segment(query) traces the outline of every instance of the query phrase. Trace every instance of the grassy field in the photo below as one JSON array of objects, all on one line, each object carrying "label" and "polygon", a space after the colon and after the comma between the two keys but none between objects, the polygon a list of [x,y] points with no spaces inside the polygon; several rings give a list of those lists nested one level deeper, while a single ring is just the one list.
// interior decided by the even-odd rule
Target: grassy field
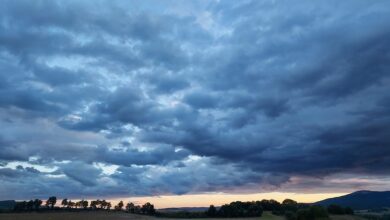
[{"label": "grassy field", "polygon": [[[24,213],[4,214],[0,214],[0,220],[123,220],[127,219],[130,220],[134,219],[149,220],[169,220],[169,218],[159,218],[141,215],[135,215],[126,213],[108,212],[62,212],[60,213]],[[275,216],[269,213],[265,213],[261,219],[268,220],[284,220],[284,218],[282,217]],[[245,220],[258,219],[260,218],[245,218]],[[203,218],[200,220],[212,220]],[[186,220],[184,219],[176,219],[174,220]],[[219,220],[216,218],[211,218],[214,220]],[[240,218],[235,218],[235,220],[240,220]]]},{"label": "grassy field", "polygon": [[[128,214],[129,213],[106,212],[62,212],[60,213],[22,213],[4,214],[0,214],[0,220],[123,220],[127,219],[130,220],[134,219],[149,220],[170,220],[167,218],[159,218],[147,216]],[[272,215],[270,212],[265,212],[261,218],[234,218],[234,220],[238,220],[242,219],[249,220],[253,219],[270,220],[285,220],[284,217]],[[356,216],[331,216],[331,220],[362,220],[364,219]],[[203,220],[218,220],[216,217],[211,219],[200,219]],[[184,219],[174,219],[177,220],[186,220]]]}]

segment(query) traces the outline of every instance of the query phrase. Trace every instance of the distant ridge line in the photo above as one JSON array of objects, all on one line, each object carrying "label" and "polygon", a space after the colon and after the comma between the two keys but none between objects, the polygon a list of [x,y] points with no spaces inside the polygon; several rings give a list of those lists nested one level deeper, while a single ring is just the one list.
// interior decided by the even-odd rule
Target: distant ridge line
[{"label": "distant ridge line", "polygon": [[390,191],[377,191],[361,190],[346,195],[327,199],[323,200],[313,203],[314,204],[326,206],[333,204],[351,207],[352,209],[359,210],[379,208],[383,208],[390,207]]}]

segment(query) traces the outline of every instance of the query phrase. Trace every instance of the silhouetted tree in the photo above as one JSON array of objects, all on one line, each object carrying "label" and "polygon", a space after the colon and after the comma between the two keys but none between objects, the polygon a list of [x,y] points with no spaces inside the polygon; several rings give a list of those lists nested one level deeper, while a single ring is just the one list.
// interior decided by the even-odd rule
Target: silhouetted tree
[{"label": "silhouetted tree", "polygon": [[58,199],[54,196],[50,197],[49,198],[46,202],[46,206],[50,206],[51,208],[52,209],[53,209],[55,204],[56,204],[57,200]]},{"label": "silhouetted tree", "polygon": [[74,201],[73,203],[70,199],[68,202],[68,208],[73,209],[71,208],[76,207],[74,206],[76,205]]},{"label": "silhouetted tree", "polygon": [[106,209],[107,204],[106,200],[102,200],[101,202],[100,200],[100,208],[102,209]]},{"label": "silhouetted tree", "polygon": [[88,205],[88,201],[84,200],[81,201],[81,207],[82,205],[83,209],[87,209]]},{"label": "silhouetted tree", "polygon": [[79,200],[81,201],[76,202],[76,208],[82,208],[83,206],[83,200]]},{"label": "silhouetted tree", "polygon": [[230,205],[226,204],[224,205],[222,205],[218,211],[218,216],[223,217],[234,217],[233,214],[234,216],[233,211],[234,211]]},{"label": "silhouetted tree", "polygon": [[115,210],[119,210],[118,211],[122,210],[122,209],[124,205],[123,201],[121,201],[118,203],[119,204],[115,206]]},{"label": "silhouetted tree", "polygon": [[247,210],[245,215],[248,217],[252,217],[261,216],[263,212],[263,207],[262,209],[261,202],[259,201],[255,201],[257,202],[251,202],[249,206],[250,207],[246,206],[244,206],[248,209]]},{"label": "silhouetted tree", "polygon": [[214,205],[210,205],[209,209],[207,210],[206,215],[210,217],[215,217],[217,214],[217,210]]},{"label": "silhouetted tree", "polygon": [[36,199],[34,201],[34,208],[35,210],[39,210],[40,207],[42,203],[42,200]]},{"label": "silhouetted tree", "polygon": [[148,202],[144,204],[141,208],[141,212],[142,214],[153,215],[155,214],[155,210],[154,205]]},{"label": "silhouetted tree", "polygon": [[109,203],[108,201],[106,208],[106,210],[110,210],[111,206],[112,206],[110,201]]},{"label": "silhouetted tree", "polygon": [[292,211],[294,212],[298,210],[298,203],[295,201],[291,199],[285,199],[282,203],[282,209],[286,211]]},{"label": "silhouetted tree", "polygon": [[134,213],[139,214],[141,213],[141,206],[140,205],[136,205],[134,209]]},{"label": "silhouetted tree", "polygon": [[61,204],[63,207],[67,207],[68,205],[68,200],[66,198],[62,200]]},{"label": "silhouetted tree", "polygon": [[102,202],[99,198],[97,201],[96,199],[96,204],[97,208],[101,209],[102,207]]},{"label": "silhouetted tree", "polygon": [[126,211],[130,213],[135,213],[135,205],[131,202],[129,203],[127,203],[126,207]]},{"label": "silhouetted tree", "polygon": [[260,201],[261,205],[263,208],[263,210],[268,211],[277,211],[281,210],[281,204],[277,201],[272,199],[270,200],[266,200],[264,199]]},{"label": "silhouetted tree", "polygon": [[34,201],[32,200],[28,201],[26,204],[26,208],[28,211],[32,211],[34,207]]},{"label": "silhouetted tree", "polygon": [[90,206],[92,209],[96,209],[98,204],[98,201],[92,201],[90,202]]},{"label": "silhouetted tree", "polygon": [[224,205],[218,210],[217,215],[221,217],[250,217],[261,216],[263,211],[260,201],[256,202],[245,202],[237,201],[229,204]]}]

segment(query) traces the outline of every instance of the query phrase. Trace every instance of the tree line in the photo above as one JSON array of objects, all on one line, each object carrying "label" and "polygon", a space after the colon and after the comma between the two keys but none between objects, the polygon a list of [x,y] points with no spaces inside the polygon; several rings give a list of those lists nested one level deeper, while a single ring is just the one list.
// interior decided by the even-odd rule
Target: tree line
[{"label": "tree line", "polygon": [[[90,202],[86,200],[74,201],[69,200],[66,198],[61,201],[61,207],[54,207],[57,203],[57,199],[54,195],[45,201],[45,205],[42,205],[43,201],[39,199],[32,200],[16,202],[14,207],[14,211],[18,212],[29,211],[34,211],[57,210],[112,210],[112,203],[105,200],[94,200],[90,201]],[[120,201],[117,205],[114,206],[113,210],[120,211],[125,211],[131,213],[137,214],[154,215],[156,212],[153,204],[148,202],[141,206],[130,202],[124,206],[124,202]]]},{"label": "tree line", "polygon": [[316,205],[300,203],[290,199],[286,199],[281,203],[274,200],[262,200],[261,203],[265,210],[270,211],[276,215],[284,215],[287,220],[306,220],[321,219],[325,219],[329,218],[329,214],[336,215],[342,215],[346,214],[349,215],[353,215],[354,213],[352,209],[348,207],[343,207],[336,205],[331,205],[327,207]]},{"label": "tree line", "polygon": [[247,202],[235,201],[216,208],[213,204],[205,212],[190,212],[186,211],[172,212],[157,212],[154,207],[154,205],[148,202],[142,205],[135,205],[134,203],[130,202],[125,205],[123,201],[119,201],[113,208],[111,202],[104,200],[95,200],[89,201],[85,200],[73,201],[65,198],[60,202],[61,207],[54,206],[57,204],[57,198],[54,196],[47,198],[43,206],[43,201],[38,199],[27,201],[16,202],[14,209],[15,212],[35,211],[58,210],[105,210],[124,211],[130,213],[136,214],[153,215],[162,217],[181,218],[213,218],[258,217],[262,216],[263,211],[269,211],[276,215],[285,216],[287,220],[307,220],[324,219],[328,218],[329,214],[337,215],[354,214],[352,209],[348,207],[343,207],[336,205],[330,205],[326,207],[319,206],[300,203],[290,199],[286,199],[281,203],[275,200],[266,200]]},{"label": "tree line", "polygon": [[216,207],[212,204],[206,211],[202,212],[179,211],[177,212],[158,212],[156,216],[172,218],[225,218],[248,217],[261,217],[264,211],[268,211],[275,215],[285,216],[287,220],[304,220],[327,219],[330,214],[338,215],[349,214],[353,214],[353,210],[350,208],[346,208],[336,205],[331,205],[327,207],[318,206],[299,203],[290,199],[286,199],[281,203],[272,199],[270,200],[266,200],[247,202],[236,201],[228,204],[223,205],[220,207]]}]

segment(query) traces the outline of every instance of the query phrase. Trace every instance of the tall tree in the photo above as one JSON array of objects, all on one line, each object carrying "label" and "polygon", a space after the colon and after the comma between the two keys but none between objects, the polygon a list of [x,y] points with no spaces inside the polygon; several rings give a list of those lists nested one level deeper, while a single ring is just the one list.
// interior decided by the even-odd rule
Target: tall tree
[{"label": "tall tree", "polygon": [[68,206],[68,202],[67,198],[66,198],[62,200],[61,204],[63,207],[67,207]]},{"label": "tall tree", "polygon": [[155,210],[154,205],[148,202],[144,204],[141,209],[141,213],[151,215],[155,214]]},{"label": "tall tree", "polygon": [[127,203],[126,207],[126,211],[130,213],[135,213],[135,207],[134,203],[130,202],[131,203]]},{"label": "tall tree", "polygon": [[97,201],[96,199],[96,204],[97,208],[100,208],[101,210],[102,206],[101,208],[102,202],[99,198]]},{"label": "tall tree", "polygon": [[107,205],[107,204],[106,200],[102,200],[100,203],[100,207],[101,209],[105,209]]},{"label": "tall tree", "polygon": [[116,207],[116,210],[122,210],[122,209],[124,205],[123,201],[120,201]]},{"label": "tall tree", "polygon": [[84,209],[87,209],[88,205],[88,201],[86,200],[82,200],[81,204]]},{"label": "tall tree", "polygon": [[42,204],[42,200],[36,199],[34,201],[34,208],[35,210],[39,210],[39,209]]},{"label": "tall tree", "polygon": [[134,213],[139,214],[141,213],[141,206],[140,205],[136,205],[134,208]]},{"label": "tall tree", "polygon": [[56,204],[57,200],[58,199],[54,196],[50,197],[49,198],[46,202],[46,205],[51,207],[51,209],[53,209],[55,204]]},{"label": "tall tree", "polygon": [[75,206],[75,202],[72,202],[70,199],[68,202],[68,208],[72,208],[71,209]]},{"label": "tall tree", "polygon": [[34,202],[35,201],[31,200],[29,201],[28,201],[26,205],[26,209],[29,211],[32,211],[34,206]]},{"label": "tall tree", "polygon": [[298,208],[298,203],[295,201],[291,199],[285,199],[282,203],[282,208],[286,211],[293,211],[293,212],[297,211],[299,207]]},{"label": "tall tree", "polygon": [[108,202],[107,205],[106,209],[109,210],[110,210],[112,205],[111,206],[111,202]]},{"label": "tall tree", "polygon": [[76,209],[80,207],[82,207],[82,201],[78,201],[75,203]]},{"label": "tall tree", "polygon": [[217,210],[214,205],[210,205],[209,209],[207,210],[206,215],[210,217],[215,217],[217,214]]},{"label": "tall tree", "polygon": [[98,204],[98,201],[93,200],[92,202],[91,200],[90,206],[91,208],[96,209]]}]

